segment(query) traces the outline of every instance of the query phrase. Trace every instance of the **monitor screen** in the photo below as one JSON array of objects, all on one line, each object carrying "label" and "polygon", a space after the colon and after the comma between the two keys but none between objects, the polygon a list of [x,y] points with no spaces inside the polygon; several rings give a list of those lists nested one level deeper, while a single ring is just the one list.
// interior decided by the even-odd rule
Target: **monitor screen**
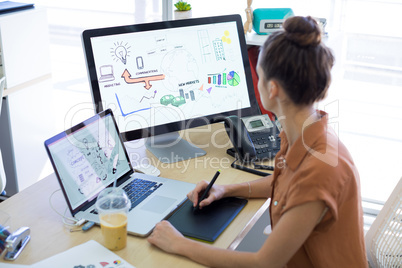
[{"label": "monitor screen", "polygon": [[123,140],[130,140],[153,136],[199,126],[222,120],[226,116],[231,115],[246,116],[260,113],[254,92],[241,17],[237,15],[222,16],[171,21],[88,30],[83,32],[83,42],[94,104],[97,112],[110,108],[114,111]]}]

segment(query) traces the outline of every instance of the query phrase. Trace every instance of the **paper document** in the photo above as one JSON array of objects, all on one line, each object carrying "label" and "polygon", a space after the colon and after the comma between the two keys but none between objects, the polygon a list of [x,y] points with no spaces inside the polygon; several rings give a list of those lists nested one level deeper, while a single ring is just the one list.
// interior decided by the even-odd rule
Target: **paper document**
[{"label": "paper document", "polygon": [[53,267],[62,268],[136,268],[114,253],[95,241],[92,240],[68,250],[32,265],[20,265],[9,263],[0,263],[1,268],[55,268]]}]

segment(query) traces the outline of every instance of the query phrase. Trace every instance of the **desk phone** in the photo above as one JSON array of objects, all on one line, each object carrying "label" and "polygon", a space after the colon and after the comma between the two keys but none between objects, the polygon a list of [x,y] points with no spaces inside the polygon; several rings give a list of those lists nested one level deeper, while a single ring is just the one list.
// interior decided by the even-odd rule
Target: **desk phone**
[{"label": "desk phone", "polygon": [[272,122],[267,114],[258,115],[240,118],[240,119],[236,116],[230,116],[225,119],[225,127],[228,135],[234,147],[235,148],[227,150],[228,154],[236,154],[239,159],[243,162],[248,162],[274,158],[280,147],[279,131],[277,126]]}]

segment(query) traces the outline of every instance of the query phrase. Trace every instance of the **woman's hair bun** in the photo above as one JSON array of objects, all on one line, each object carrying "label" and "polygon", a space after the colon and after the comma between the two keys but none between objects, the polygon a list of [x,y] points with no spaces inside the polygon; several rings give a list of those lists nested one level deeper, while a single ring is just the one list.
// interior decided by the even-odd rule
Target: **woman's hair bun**
[{"label": "woman's hair bun", "polygon": [[309,16],[307,17],[295,16],[290,18],[289,18],[284,22],[283,27],[285,31],[285,35],[288,40],[298,45],[303,47],[312,46],[316,46],[320,44],[321,40],[321,31],[316,20]]}]

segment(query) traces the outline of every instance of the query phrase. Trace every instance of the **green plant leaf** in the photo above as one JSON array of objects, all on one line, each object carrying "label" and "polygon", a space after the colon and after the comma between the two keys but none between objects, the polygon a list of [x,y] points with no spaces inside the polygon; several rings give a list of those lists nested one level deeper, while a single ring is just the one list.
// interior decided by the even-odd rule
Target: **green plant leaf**
[{"label": "green plant leaf", "polygon": [[179,1],[173,5],[175,6],[177,10],[182,11],[186,11],[191,10],[191,4],[188,3],[183,1]]}]

